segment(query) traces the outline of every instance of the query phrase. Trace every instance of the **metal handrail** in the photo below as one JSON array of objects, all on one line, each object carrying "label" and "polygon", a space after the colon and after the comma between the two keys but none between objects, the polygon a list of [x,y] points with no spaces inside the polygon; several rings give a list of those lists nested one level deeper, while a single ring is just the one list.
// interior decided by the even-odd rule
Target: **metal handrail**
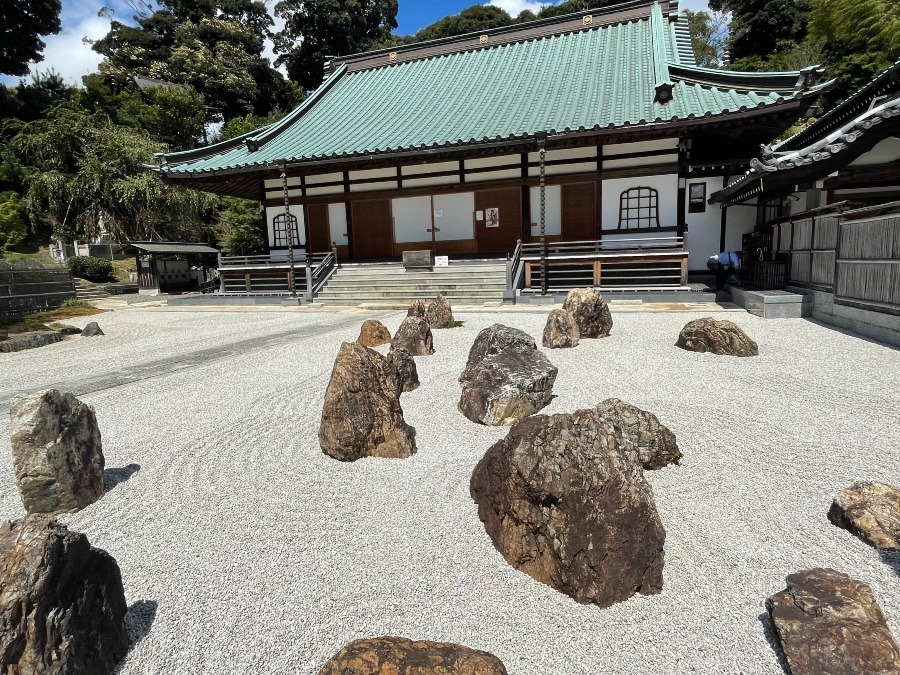
[{"label": "metal handrail", "polygon": [[523,245],[522,240],[517,240],[517,245],[515,250],[508,263],[507,275],[508,279],[508,286],[509,290],[514,291],[522,287],[523,283],[525,265],[522,259]]},{"label": "metal handrail", "polygon": [[336,253],[333,251],[324,255],[324,258],[314,268],[312,275],[312,289],[313,295],[317,295],[318,293],[328,280],[336,267],[337,258]]}]

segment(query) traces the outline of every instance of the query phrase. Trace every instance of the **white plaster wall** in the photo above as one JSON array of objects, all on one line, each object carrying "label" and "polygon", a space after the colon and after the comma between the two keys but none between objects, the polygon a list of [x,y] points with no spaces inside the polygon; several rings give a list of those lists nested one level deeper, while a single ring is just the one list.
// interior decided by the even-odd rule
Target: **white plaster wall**
[{"label": "white plaster wall", "polygon": [[[685,209],[685,221],[688,225],[687,240],[687,247],[689,252],[688,269],[692,271],[699,271],[706,270],[706,262],[710,256],[720,252],[721,214],[720,204],[711,205],[707,203],[703,213],[689,213],[689,199],[686,198]],[[723,185],[723,177],[709,177],[705,178],[687,178],[686,185],[701,183],[706,184],[706,194],[707,200],[712,193],[722,189]],[[689,186],[685,195],[689,196]]]},{"label": "white plaster wall", "polygon": [[618,229],[620,197],[621,193],[628,189],[636,187],[648,187],[655,188],[658,192],[659,206],[659,218],[661,227],[673,227],[677,225],[677,204],[678,178],[677,174],[667,174],[602,180],[602,217],[601,222],[603,231]]},{"label": "white plaster wall", "polygon": [[727,212],[726,239],[726,245],[725,250],[732,251],[741,250],[742,246],[742,238],[743,234],[751,232],[755,229],[757,214],[756,203],[748,205],[740,205],[729,207]]}]

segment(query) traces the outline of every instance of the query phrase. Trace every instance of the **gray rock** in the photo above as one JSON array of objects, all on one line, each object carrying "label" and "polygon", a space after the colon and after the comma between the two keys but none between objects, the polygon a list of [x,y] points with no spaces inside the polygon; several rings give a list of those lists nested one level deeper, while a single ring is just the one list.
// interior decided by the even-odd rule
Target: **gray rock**
[{"label": "gray rock", "polygon": [[109,675],[128,650],[129,641],[125,625],[126,603],[120,571],[116,561],[105,551],[91,547],[85,534],[69,531],[65,526],[46,518],[30,518],[6,523],[0,527],[0,659],[4,673],[27,675]]},{"label": "gray rock", "polygon": [[60,342],[64,339],[63,335],[54,331],[48,330],[19,333],[10,335],[7,339],[0,341],[0,353],[6,353],[41,347]]},{"label": "gray rock", "polygon": [[708,318],[702,318],[691,321],[684,326],[679,335],[676,346],[686,350],[704,353],[709,352],[720,355],[726,355],[742,357],[755,356],[759,354],[757,343],[748,337],[744,331],[731,321]]},{"label": "gray rock", "polygon": [[569,348],[578,346],[580,336],[580,331],[576,322],[569,313],[561,309],[554,309],[549,313],[542,337],[543,346],[549,348]]},{"label": "gray rock", "polygon": [[401,388],[396,368],[381,354],[354,342],[341,345],[326,392],[319,433],[320,446],[327,455],[342,461],[353,461],[368,456],[399,458],[410,457],[416,450],[413,430],[405,422],[399,400]]},{"label": "gray rock", "polygon": [[469,351],[466,364],[466,368],[461,377],[466,377],[469,368],[478,364],[487,357],[500,352],[510,347],[521,348],[525,350],[537,351],[537,346],[534,339],[523,331],[500,324],[495,324],[480,331]]},{"label": "gray rock", "polygon": [[411,317],[415,317],[424,318],[426,310],[426,306],[422,300],[416,300],[409,306],[407,316]]},{"label": "gray rock", "polygon": [[637,447],[641,463],[645,470],[658,469],[673,463],[678,465],[683,455],[677,445],[675,435],[665,426],[661,424],[656,416],[635,406],[614,398],[603,400],[595,409],[605,419],[620,428],[624,437],[632,442]]},{"label": "gray rock", "polygon": [[874,548],[887,551],[900,551],[900,489],[883,483],[861,482],[853,484],[839,493],[834,499],[828,514],[829,520],[837,526],[846,529]]},{"label": "gray rock", "polygon": [[417,389],[420,385],[417,372],[417,368],[414,359],[406,349],[401,348],[390,351],[387,357],[388,362],[395,369],[398,379],[398,385],[401,392],[408,392]]},{"label": "gray rock", "polygon": [[99,327],[98,322],[89,322],[82,331],[82,336],[86,337],[90,337],[104,335],[104,333]]},{"label": "gray rock", "polygon": [[4,328],[0,328],[0,341],[6,340],[9,336],[8,331]]},{"label": "gray rock", "polygon": [[626,600],[635,593],[656,594],[662,590],[665,532],[657,512],[651,487],[645,480],[635,446],[622,436],[621,430],[600,416],[594,409],[567,414],[533,416],[513,426],[506,437],[491,447],[474,470],[469,487],[481,519],[493,543],[511,565],[582,603],[593,603],[603,607]]},{"label": "gray rock", "polygon": [[432,329],[440,329],[453,327],[455,321],[453,316],[451,307],[448,300],[440,293],[435,300],[431,302],[426,310],[424,317]]},{"label": "gray rock", "polygon": [[832,569],[814,568],[787,576],[787,588],[767,599],[766,604],[792,675],[900,675],[900,653],[872,591],[868,585]]},{"label": "gray rock", "polygon": [[31,514],[51,514],[78,510],[100,499],[104,493],[103,479],[104,463],[100,432],[93,409],[69,393],[49,390],[33,395],[16,397],[10,409],[10,430],[12,451],[17,482],[25,508]]},{"label": "gray rock", "polygon": [[609,336],[613,323],[609,308],[599,291],[590,288],[574,289],[568,293],[562,308],[571,315],[579,329],[581,338],[600,338]]},{"label": "gray rock", "polygon": [[69,336],[74,335],[78,335],[82,333],[82,329],[71,325],[59,323],[54,323],[49,325],[49,328],[63,335]]},{"label": "gray rock", "polygon": [[427,321],[423,318],[408,316],[400,325],[391,342],[391,350],[400,349],[405,349],[413,356],[424,356],[434,354],[433,341],[431,329]]}]

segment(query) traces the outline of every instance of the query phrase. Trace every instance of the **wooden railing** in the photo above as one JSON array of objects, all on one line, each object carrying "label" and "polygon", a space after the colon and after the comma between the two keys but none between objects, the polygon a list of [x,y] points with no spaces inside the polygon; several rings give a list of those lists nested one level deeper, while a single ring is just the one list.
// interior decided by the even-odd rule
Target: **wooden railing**
[{"label": "wooden railing", "polygon": [[[279,267],[290,266],[285,253],[285,258],[283,259],[279,256],[273,259],[272,254],[243,256],[220,256],[219,261],[219,269],[240,267],[244,268],[251,267]],[[315,266],[334,254],[332,251],[327,253],[314,253],[310,255],[311,264]],[[298,250],[295,253],[294,263],[297,268],[305,266],[306,256],[303,251]]]},{"label": "wooden railing", "polygon": [[220,294],[261,294],[282,295],[292,293],[303,296],[307,301],[312,301],[330,277],[338,265],[336,248],[327,253],[317,253],[309,256],[308,265],[306,255],[301,252],[294,260],[293,273],[289,261],[280,259],[273,260],[270,255],[238,256],[223,256],[219,258]]}]

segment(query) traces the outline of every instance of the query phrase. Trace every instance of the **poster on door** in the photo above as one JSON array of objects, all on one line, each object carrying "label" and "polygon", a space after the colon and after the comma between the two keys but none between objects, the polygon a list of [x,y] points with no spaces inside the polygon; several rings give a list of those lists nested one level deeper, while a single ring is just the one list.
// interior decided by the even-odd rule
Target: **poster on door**
[{"label": "poster on door", "polygon": [[499,208],[487,208],[485,211],[485,226],[489,228],[499,228],[500,224],[499,213]]}]

